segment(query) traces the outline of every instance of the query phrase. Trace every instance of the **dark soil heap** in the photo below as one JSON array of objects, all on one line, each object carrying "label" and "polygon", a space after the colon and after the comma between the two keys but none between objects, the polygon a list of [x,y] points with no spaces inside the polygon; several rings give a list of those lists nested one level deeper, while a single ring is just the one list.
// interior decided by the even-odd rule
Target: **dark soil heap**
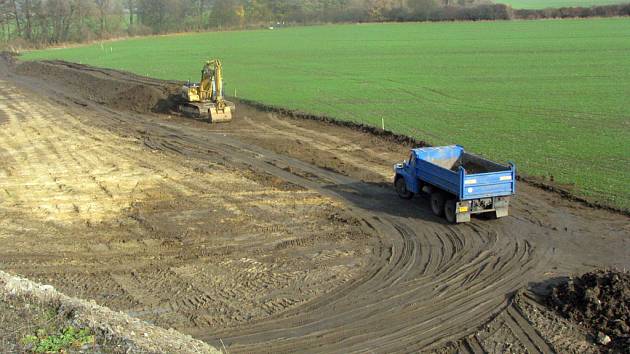
[{"label": "dark soil heap", "polygon": [[[578,278],[572,278],[554,288],[548,298],[549,304],[557,311],[565,317],[581,324],[591,331],[605,352],[624,353],[630,353],[630,272],[600,270],[593,272],[587,273]],[[606,335],[610,337],[611,342],[606,344]]]},{"label": "dark soil heap", "polygon": [[57,87],[61,86],[69,96],[78,97],[116,109],[127,110],[142,113],[152,112],[167,113],[175,106],[174,100],[179,92],[180,84],[174,81],[163,81],[108,69],[94,68],[79,64],[54,60],[50,61],[28,61],[20,63],[15,70],[20,74],[40,78],[44,78],[55,83]]}]

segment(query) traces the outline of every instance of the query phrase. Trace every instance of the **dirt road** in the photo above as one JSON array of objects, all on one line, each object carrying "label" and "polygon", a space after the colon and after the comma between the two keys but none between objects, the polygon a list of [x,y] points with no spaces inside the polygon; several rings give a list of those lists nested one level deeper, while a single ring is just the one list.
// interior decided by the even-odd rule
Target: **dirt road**
[{"label": "dirt road", "polygon": [[[577,340],[552,340],[556,327],[536,324],[527,310],[535,301],[516,306],[513,295],[516,290],[596,267],[630,267],[629,224],[628,217],[588,208],[521,183],[509,218],[497,220],[474,219],[468,224],[450,225],[432,215],[425,200],[400,201],[388,185],[392,163],[405,158],[407,147],[368,134],[315,121],[298,120],[258,111],[240,104],[233,123],[213,125],[171,115],[147,113],[146,109],[164,105],[163,96],[171,84],[121,73],[55,62],[46,64],[24,64],[1,81],[0,112],[1,198],[0,267],[59,287],[67,293],[90,299],[166,327],[171,326],[221,347],[220,339],[231,352],[408,352],[435,349],[481,352],[545,352],[576,347]],[[132,102],[138,92],[150,105],[124,105],[121,96]]]}]

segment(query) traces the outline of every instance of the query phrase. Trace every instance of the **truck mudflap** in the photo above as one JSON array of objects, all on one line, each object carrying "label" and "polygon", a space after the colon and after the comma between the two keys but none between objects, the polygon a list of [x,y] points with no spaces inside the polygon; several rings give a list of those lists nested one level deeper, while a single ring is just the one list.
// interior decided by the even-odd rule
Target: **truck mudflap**
[{"label": "truck mudflap", "polygon": [[469,222],[472,214],[476,214],[490,212],[494,212],[497,218],[508,216],[510,197],[508,196],[503,196],[499,197],[495,197],[460,201],[456,203],[456,223]]},{"label": "truck mudflap", "polygon": [[497,218],[508,216],[508,211],[509,207],[510,197],[495,197],[494,200],[493,205],[495,210],[495,214]]},{"label": "truck mudflap", "polygon": [[456,218],[455,222],[458,223],[469,222],[471,218],[471,216],[470,201],[461,201],[456,203]]}]

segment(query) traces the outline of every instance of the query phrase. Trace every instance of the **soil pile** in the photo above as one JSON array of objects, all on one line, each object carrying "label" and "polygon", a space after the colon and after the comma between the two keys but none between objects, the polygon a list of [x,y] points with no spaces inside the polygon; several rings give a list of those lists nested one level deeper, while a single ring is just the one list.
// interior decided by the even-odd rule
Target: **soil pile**
[{"label": "soil pile", "polygon": [[160,81],[131,74],[125,73],[123,77],[120,72],[113,70],[92,68],[84,65],[59,61],[43,61],[41,62],[23,62],[15,69],[19,74],[42,78],[63,86],[70,96],[76,96],[117,109],[129,110],[141,113],[152,112],[167,112],[173,105],[173,99],[180,86],[177,82]]},{"label": "soil pile", "polygon": [[548,299],[551,306],[565,317],[583,325],[592,332],[597,341],[605,352],[615,352],[630,353],[630,273],[617,271],[600,271],[587,273],[578,278],[572,278],[553,289]]}]

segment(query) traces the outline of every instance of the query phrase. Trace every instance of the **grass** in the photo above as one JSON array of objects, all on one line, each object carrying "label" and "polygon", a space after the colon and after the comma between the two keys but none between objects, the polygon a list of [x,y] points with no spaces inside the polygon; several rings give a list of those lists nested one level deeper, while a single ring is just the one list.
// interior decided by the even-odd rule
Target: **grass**
[{"label": "grass", "polygon": [[228,93],[269,104],[380,126],[383,117],[387,129],[411,135],[434,144],[461,144],[469,150],[500,161],[514,160],[522,173],[549,178],[572,189],[578,195],[616,207],[630,208],[630,104],[630,22],[626,19],[567,20],[337,25],[237,32],[207,33],[141,38],[75,48],[44,50],[25,54],[24,59],[61,59],[124,70],[165,79],[196,80],[205,58],[219,57],[223,60]]},{"label": "grass", "polygon": [[109,340],[103,336],[94,334],[89,328],[76,328],[66,312],[60,312],[58,308],[35,302],[31,303],[23,300],[8,296],[0,296],[0,353],[56,353],[79,352],[120,353],[128,353],[128,347],[118,339]]},{"label": "grass", "polygon": [[21,342],[26,347],[30,347],[36,353],[55,353],[68,350],[73,347],[79,348],[86,344],[94,344],[95,338],[88,328],[78,329],[72,326],[69,326],[55,334],[49,334],[44,330],[38,331],[37,335],[28,335],[23,338]]},{"label": "grass", "polygon": [[549,8],[572,7],[588,7],[602,5],[610,5],[615,4],[628,3],[630,0],[495,0],[496,3],[502,3],[510,5],[515,9],[540,9]]}]

